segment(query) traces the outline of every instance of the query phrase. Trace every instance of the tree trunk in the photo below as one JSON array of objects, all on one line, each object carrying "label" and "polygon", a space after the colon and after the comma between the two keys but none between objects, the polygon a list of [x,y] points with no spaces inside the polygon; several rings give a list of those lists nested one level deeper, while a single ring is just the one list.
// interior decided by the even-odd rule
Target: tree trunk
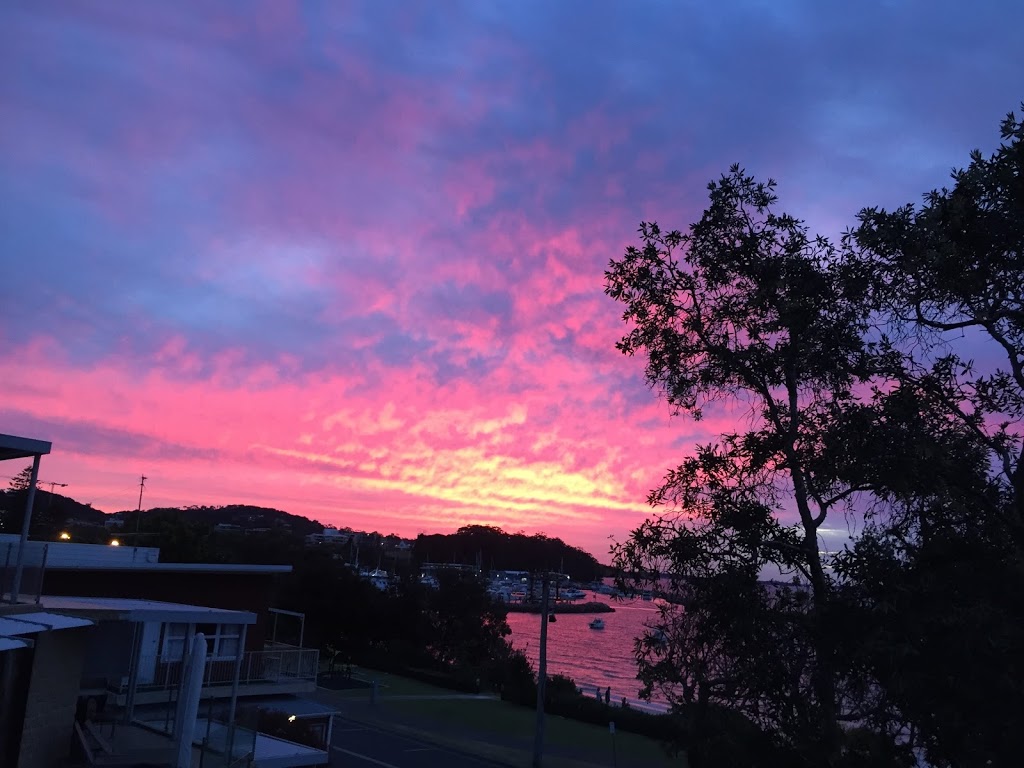
[{"label": "tree trunk", "polygon": [[834,765],[840,757],[839,730],[837,714],[834,650],[826,625],[830,598],[830,586],[825,576],[817,541],[817,524],[810,508],[808,489],[797,452],[799,420],[798,395],[795,375],[790,368],[786,373],[789,402],[789,438],[785,450],[794,489],[794,494],[804,533],[804,543],[812,590],[812,621],[815,662],[813,684],[820,714],[821,737],[818,764],[824,767]]}]

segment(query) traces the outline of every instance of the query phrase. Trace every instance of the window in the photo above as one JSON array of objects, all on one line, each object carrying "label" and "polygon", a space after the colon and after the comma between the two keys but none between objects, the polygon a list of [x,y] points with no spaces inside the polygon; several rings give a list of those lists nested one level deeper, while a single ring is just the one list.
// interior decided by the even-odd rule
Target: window
[{"label": "window", "polygon": [[241,647],[241,636],[242,624],[202,624],[194,625],[182,623],[164,624],[160,655],[169,660],[180,660],[186,651],[185,645],[195,633],[203,633],[207,642],[207,654],[214,659],[235,659],[243,649]]},{"label": "window", "polygon": [[170,660],[175,660],[182,659],[184,655],[186,638],[190,636],[190,625],[185,623],[170,623],[163,626],[163,637],[161,645],[161,656]]},{"label": "window", "polygon": [[218,626],[218,632],[210,642],[210,654],[217,658],[236,658],[241,651],[240,642],[242,625],[236,624],[223,624]]}]

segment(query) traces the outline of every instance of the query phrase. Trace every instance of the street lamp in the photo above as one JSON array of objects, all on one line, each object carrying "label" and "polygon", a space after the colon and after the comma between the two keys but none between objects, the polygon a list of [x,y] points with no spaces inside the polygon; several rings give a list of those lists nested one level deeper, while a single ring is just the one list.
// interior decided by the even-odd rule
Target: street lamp
[{"label": "street lamp", "polygon": [[66,531],[64,531],[59,534],[59,540],[64,541],[71,541],[71,534]]},{"label": "street lamp", "polygon": [[114,546],[115,547],[120,546],[120,542],[119,540],[115,538],[116,539],[112,539],[109,543],[110,546]]}]

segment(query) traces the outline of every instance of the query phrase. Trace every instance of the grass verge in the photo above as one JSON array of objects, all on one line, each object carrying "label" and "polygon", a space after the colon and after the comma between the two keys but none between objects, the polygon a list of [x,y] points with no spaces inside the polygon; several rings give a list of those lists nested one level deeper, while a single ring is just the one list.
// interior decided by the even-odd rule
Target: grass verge
[{"label": "grass verge", "polygon": [[[350,705],[345,708],[346,716],[362,719],[426,740],[519,768],[531,765],[536,714],[534,710],[497,699],[467,699],[447,689],[373,670],[358,669],[353,672],[361,678],[378,681],[378,702],[370,708],[368,691],[320,691],[318,698]],[[669,757],[657,741],[636,734],[619,732],[613,738],[607,727],[580,722],[549,714],[545,720],[545,768],[587,768],[616,765],[620,768],[686,768],[685,756]],[[407,696],[430,698],[403,699]]]}]

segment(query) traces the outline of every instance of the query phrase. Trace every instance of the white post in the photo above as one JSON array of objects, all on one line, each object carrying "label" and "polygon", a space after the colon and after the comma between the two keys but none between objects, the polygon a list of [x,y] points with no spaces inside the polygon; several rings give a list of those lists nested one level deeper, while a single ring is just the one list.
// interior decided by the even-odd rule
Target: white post
[{"label": "white post", "polygon": [[247,636],[247,625],[243,625],[240,633],[239,644],[236,656],[229,711],[229,718],[228,759],[233,761],[233,749],[236,726],[235,722],[236,718],[236,710],[242,662],[245,654],[245,647]]},{"label": "white post", "polygon": [[176,768],[191,768],[193,736],[197,719],[207,652],[207,643],[203,633],[197,633],[193,639],[191,651],[185,666],[182,695],[178,703],[177,716],[178,726],[175,731]]},{"label": "white post", "polygon": [[41,455],[34,454],[27,494],[25,508],[15,569],[11,590],[10,603],[14,604],[18,602],[21,585],[28,538],[35,497]]}]

